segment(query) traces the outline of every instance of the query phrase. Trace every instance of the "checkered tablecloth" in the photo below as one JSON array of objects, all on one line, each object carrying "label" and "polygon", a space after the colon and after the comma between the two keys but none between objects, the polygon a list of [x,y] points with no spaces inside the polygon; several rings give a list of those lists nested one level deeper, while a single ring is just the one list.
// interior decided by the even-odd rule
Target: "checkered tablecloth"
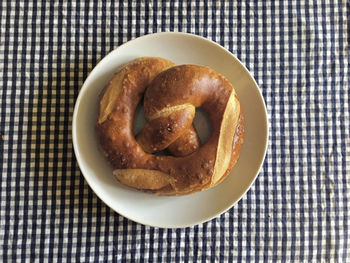
[{"label": "checkered tablecloth", "polygon": [[[182,261],[199,262],[263,261],[276,262],[350,262],[350,145],[349,98],[350,92],[349,71],[350,5],[349,1],[157,1],[21,1],[0,1],[0,4],[0,198],[0,261],[10,262],[27,261],[66,262],[111,261],[126,262],[141,261],[166,262]],[[72,112],[80,87],[90,71],[107,53],[129,40],[141,35],[162,31],[176,31],[189,32],[212,39],[228,49],[244,63],[254,76],[265,99],[269,115],[270,134],[268,152],[261,172],[251,189],[232,209],[210,222],[184,229],[158,229],[137,224],[117,214],[100,201],[87,184],[79,169],[73,152],[71,130]]]}]

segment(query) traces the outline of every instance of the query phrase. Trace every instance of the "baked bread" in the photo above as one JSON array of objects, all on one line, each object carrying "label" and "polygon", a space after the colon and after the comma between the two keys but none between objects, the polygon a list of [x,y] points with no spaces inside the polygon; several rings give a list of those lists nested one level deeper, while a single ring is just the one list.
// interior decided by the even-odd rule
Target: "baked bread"
[{"label": "baked bread", "polygon": [[[237,161],[243,141],[244,125],[242,113],[239,101],[234,89],[227,79],[210,68],[196,65],[176,65],[172,62],[161,58],[143,57],[131,61],[121,68],[111,80],[102,94],[99,104],[99,111],[96,129],[102,150],[114,169],[113,173],[120,182],[130,187],[160,195],[184,195],[207,189],[221,182],[229,173]],[[212,125],[212,132],[207,142],[201,145],[196,131],[192,124],[196,107],[203,107],[208,115]],[[147,123],[141,132],[135,137],[133,133],[133,119],[136,108],[143,96],[145,115]],[[166,148],[173,155],[169,156],[151,154]]]}]

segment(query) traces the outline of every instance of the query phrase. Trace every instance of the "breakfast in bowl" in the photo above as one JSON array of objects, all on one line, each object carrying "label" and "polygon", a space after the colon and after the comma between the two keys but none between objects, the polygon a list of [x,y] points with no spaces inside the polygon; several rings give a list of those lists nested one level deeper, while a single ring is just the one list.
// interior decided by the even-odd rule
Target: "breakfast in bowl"
[{"label": "breakfast in bowl", "polygon": [[[243,142],[244,130],[244,122],[240,102],[232,85],[225,77],[208,67],[189,64],[178,65],[166,59],[155,57],[142,57],[131,61],[122,67],[114,76],[101,94],[96,131],[102,151],[112,166],[114,176],[123,184],[136,189],[160,195],[184,195],[208,189],[223,181],[237,162]],[[192,123],[197,107],[203,108],[208,114],[212,127],[211,136],[202,146],[196,130]],[[141,131],[135,136],[133,132],[133,121],[136,109],[143,98],[145,118],[147,122]],[[169,155],[162,155],[154,154],[165,149]]]}]

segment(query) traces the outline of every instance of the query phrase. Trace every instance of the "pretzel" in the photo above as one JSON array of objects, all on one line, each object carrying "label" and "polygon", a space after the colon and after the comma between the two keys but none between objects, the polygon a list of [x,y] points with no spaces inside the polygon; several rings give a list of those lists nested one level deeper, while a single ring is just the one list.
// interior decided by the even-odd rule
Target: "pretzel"
[{"label": "pretzel", "polygon": [[[122,184],[141,190],[159,195],[184,195],[207,189],[221,182],[229,173],[237,161],[243,141],[244,127],[242,112],[238,98],[231,84],[222,75],[207,67],[195,65],[176,65],[172,62],[161,58],[143,57],[127,63],[111,80],[102,94],[99,105],[99,111],[96,129],[101,148],[114,169],[113,174]],[[202,107],[208,114],[212,127],[211,135],[205,144],[200,145],[197,133],[192,125],[196,107]],[[133,133],[133,118],[137,106],[144,95],[145,118],[147,122],[142,131],[135,137]],[[151,154],[166,148],[173,155],[159,155]]]}]

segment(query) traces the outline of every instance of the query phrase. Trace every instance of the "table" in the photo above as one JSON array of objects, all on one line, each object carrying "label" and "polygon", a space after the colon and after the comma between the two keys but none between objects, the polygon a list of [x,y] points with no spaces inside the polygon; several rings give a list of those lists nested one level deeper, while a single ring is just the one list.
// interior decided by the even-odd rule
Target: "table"
[{"label": "table", "polygon": [[[350,5],[345,1],[198,1],[0,1],[0,172],[0,256],[3,261],[34,261],[61,262],[116,261],[121,262],[146,261],[163,262],[186,261],[229,262],[233,261],[302,262],[341,262],[350,261],[349,211],[350,207],[349,66],[349,19]],[[268,109],[270,132],[268,152],[261,172],[249,192],[231,209],[216,219],[200,225],[183,229],[158,229],[137,224],[120,216],[101,202],[86,183],[77,165],[72,146],[71,125],[73,109],[80,87],[91,70],[106,54],[127,41],[141,35],[162,31],[178,31],[194,33],[216,41],[237,56],[253,74],[262,92]]]}]

